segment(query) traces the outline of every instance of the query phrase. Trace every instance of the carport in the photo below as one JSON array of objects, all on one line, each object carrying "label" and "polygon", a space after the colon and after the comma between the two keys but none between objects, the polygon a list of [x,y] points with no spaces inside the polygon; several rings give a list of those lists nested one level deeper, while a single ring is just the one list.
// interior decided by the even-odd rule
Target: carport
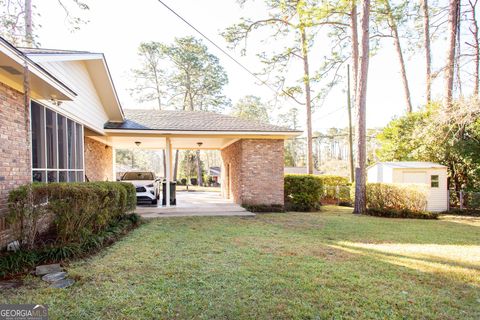
[{"label": "carport", "polygon": [[105,135],[96,135],[91,132],[89,137],[115,148],[141,148],[153,150],[165,150],[166,156],[166,167],[167,199],[169,199],[170,184],[173,176],[173,150],[220,150],[222,159],[222,176],[221,180],[222,196],[239,205],[248,205],[283,206],[284,140],[298,136],[301,132],[279,126],[252,121],[215,113],[206,112],[151,110],[133,110],[125,110],[125,122],[109,122],[105,124]]}]

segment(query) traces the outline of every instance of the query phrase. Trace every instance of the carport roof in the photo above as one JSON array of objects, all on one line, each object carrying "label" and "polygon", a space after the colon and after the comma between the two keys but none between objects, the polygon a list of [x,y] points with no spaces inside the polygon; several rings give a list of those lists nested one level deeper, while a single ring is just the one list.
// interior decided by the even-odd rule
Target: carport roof
[{"label": "carport roof", "polygon": [[104,127],[105,129],[122,130],[129,131],[127,130],[164,131],[190,131],[221,132],[254,132],[263,133],[267,132],[276,133],[300,133],[300,131],[295,130],[285,127],[263,123],[256,121],[243,119],[218,113],[195,111],[148,110],[140,110],[124,109],[126,121],[122,122],[107,122]]}]

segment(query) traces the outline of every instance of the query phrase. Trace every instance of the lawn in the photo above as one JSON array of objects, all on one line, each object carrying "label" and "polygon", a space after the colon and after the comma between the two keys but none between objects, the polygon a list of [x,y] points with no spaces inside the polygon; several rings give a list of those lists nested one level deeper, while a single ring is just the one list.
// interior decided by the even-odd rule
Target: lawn
[{"label": "lawn", "polygon": [[1,293],[0,303],[46,303],[53,319],[268,319],[319,319],[328,318],[373,319],[480,319],[480,218],[446,217],[439,221],[425,220],[399,220],[362,216],[353,216],[347,208],[327,207],[318,213],[261,214],[254,218],[208,217],[175,218],[154,220],[144,225],[114,245],[92,258],[71,264],[67,269],[78,281],[73,287],[63,290],[48,289],[44,283],[32,277],[26,277],[24,288]]}]

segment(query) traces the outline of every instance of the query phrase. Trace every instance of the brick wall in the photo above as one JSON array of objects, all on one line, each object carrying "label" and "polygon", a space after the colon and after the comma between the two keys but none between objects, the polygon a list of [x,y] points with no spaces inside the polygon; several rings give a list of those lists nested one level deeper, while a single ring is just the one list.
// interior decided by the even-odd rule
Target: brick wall
[{"label": "brick wall", "polygon": [[224,198],[232,199],[236,203],[241,203],[241,155],[242,145],[241,141],[237,141],[226,148],[222,150],[221,155],[222,159],[221,178],[222,194]]},{"label": "brick wall", "polygon": [[109,146],[90,138],[85,137],[85,152],[84,156],[85,164],[85,175],[88,177],[89,181],[115,181],[113,174],[113,149]]},{"label": "brick wall", "polygon": [[29,109],[25,108],[23,94],[1,83],[0,84],[0,248],[5,246],[6,243],[12,240],[12,230],[6,228],[5,216],[8,211],[7,201],[9,191],[14,188],[20,185],[25,184],[31,181],[31,175],[29,113]]},{"label": "brick wall", "polygon": [[[230,194],[234,202],[241,204],[256,205],[284,205],[284,140],[262,139],[242,139],[230,145],[222,151],[222,188],[225,196]],[[230,184],[228,177],[228,169],[230,166]],[[229,191],[229,184],[231,187]]]}]

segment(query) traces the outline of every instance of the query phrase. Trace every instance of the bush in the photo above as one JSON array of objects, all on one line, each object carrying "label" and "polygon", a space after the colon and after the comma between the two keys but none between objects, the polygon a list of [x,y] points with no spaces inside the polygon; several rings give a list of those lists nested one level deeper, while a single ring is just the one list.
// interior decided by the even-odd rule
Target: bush
[{"label": "bush", "polygon": [[318,175],[318,177],[322,180],[323,186],[349,186],[350,184],[349,178],[341,176],[333,175]]},{"label": "bush", "polygon": [[280,212],[285,212],[284,206],[280,205],[254,205],[244,204],[243,207],[248,211],[256,213],[261,213]]},{"label": "bush", "polygon": [[300,211],[311,211],[319,209],[322,191],[322,181],[318,176],[310,175],[298,175],[291,174],[285,175],[284,184],[285,205],[287,210]]},{"label": "bush", "polygon": [[323,187],[322,194],[322,202],[324,201],[328,203],[346,204],[350,204],[350,182],[347,177],[332,175],[321,175],[317,176],[322,180]]},{"label": "bush", "polygon": [[416,212],[408,210],[402,210],[388,209],[384,210],[374,209],[367,209],[367,215],[380,217],[393,218],[399,218],[422,219],[437,219],[440,214],[433,212],[428,212],[424,211]]},{"label": "bush", "polygon": [[437,218],[439,214],[425,212],[427,204],[427,193],[425,188],[419,185],[388,184],[386,183],[369,183],[366,187],[366,198],[367,214],[377,216],[403,218],[421,218],[426,219],[433,218]]},{"label": "bush", "polygon": [[9,222],[19,226],[21,235],[22,244],[26,244],[31,249],[38,235],[39,220],[50,214],[53,218],[53,224],[57,243],[62,244],[82,241],[92,235],[104,229],[111,223],[134,209],[136,205],[136,196],[135,187],[129,183],[107,182],[87,182],[85,183],[36,183],[22,186],[11,191],[9,195],[9,205],[10,211]]},{"label": "bush", "polygon": [[73,243],[62,245],[57,244],[45,246],[41,248],[17,251],[17,252],[0,255],[0,279],[9,276],[26,272],[31,269],[40,264],[47,263],[56,263],[61,262],[84,255],[93,253],[106,246],[112,243],[140,223],[140,217],[133,213],[124,216],[110,224],[106,229],[99,233],[92,235],[81,243]]}]

